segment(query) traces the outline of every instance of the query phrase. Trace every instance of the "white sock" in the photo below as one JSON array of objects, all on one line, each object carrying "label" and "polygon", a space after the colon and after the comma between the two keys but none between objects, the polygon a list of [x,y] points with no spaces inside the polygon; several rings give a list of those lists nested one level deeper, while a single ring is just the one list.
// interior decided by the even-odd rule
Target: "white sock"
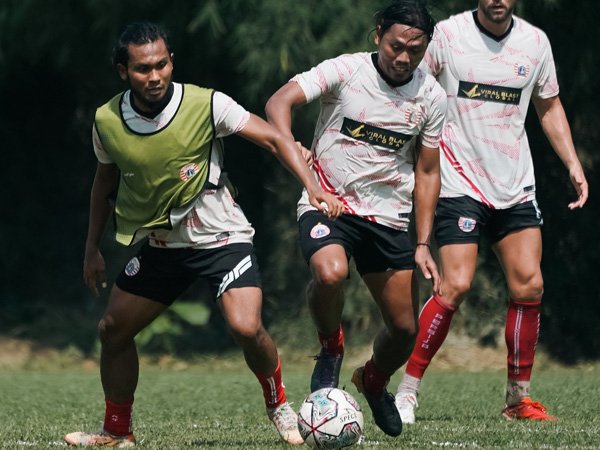
[{"label": "white sock", "polygon": [[506,406],[513,406],[519,403],[524,397],[529,397],[530,381],[526,381],[510,380],[510,378],[507,382],[506,397]]},{"label": "white sock", "polygon": [[421,379],[409,375],[405,373],[403,379],[400,384],[398,388],[398,392],[405,393],[411,393],[417,396],[420,388]]}]

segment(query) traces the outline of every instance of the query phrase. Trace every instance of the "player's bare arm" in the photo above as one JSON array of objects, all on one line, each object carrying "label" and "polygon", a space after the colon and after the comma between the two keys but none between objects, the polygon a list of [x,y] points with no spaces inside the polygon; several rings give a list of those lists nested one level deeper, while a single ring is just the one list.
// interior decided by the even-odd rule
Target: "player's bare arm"
[{"label": "player's bare arm", "polygon": [[270,123],[282,133],[287,136],[294,137],[291,129],[292,115],[292,109],[297,106],[306,104],[307,100],[305,94],[296,82],[290,81],[284,85],[272,95],[265,105],[265,110],[268,122]]},{"label": "player's bare arm", "polygon": [[553,148],[569,172],[570,180],[574,187],[578,197],[576,201],[569,203],[569,209],[581,208],[586,203],[588,196],[588,184],[582,167],[575,150],[570,129],[565,112],[559,97],[555,96],[547,99],[531,98],[545,134],[550,142]]},{"label": "player's bare arm", "polygon": [[99,248],[103,234],[113,209],[110,197],[115,191],[118,184],[119,170],[115,164],[106,164],[98,163],[96,172],[91,192],[88,232],[85,247],[83,270],[83,276],[86,285],[96,297],[99,296],[98,287],[99,282],[104,289],[106,286],[105,263]]},{"label": "player's bare arm", "polygon": [[334,219],[343,213],[343,204],[332,194],[325,192],[317,183],[296,143],[290,137],[285,136],[272,126],[256,115],[250,113],[250,118],[247,125],[237,134],[272,152],[282,163],[288,170],[296,176],[307,190],[312,205],[319,210],[327,215],[330,219]]},{"label": "player's bare arm", "polygon": [[432,258],[429,245],[435,210],[440,190],[439,149],[417,145],[418,155],[415,167],[415,182],[414,195],[415,223],[417,239],[417,245],[415,253],[415,261],[425,278],[431,280],[434,292],[441,294],[440,276],[435,262]]},{"label": "player's bare arm", "polygon": [[[296,106],[306,104],[307,101],[304,93],[296,82],[289,82],[283,86],[270,98],[265,107],[268,122],[275,126],[279,131],[288,136],[293,137],[291,126],[291,111]],[[313,162],[313,154],[309,149],[305,147],[298,141],[296,141],[306,162],[311,166]]]}]

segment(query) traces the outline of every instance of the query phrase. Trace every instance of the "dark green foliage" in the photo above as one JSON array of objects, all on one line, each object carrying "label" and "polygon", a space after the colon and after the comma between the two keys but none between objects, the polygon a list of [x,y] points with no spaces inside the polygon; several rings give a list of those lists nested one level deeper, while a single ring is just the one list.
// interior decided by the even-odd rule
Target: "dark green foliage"
[{"label": "dark green foliage", "polygon": [[[94,350],[95,325],[106,299],[92,300],[81,282],[81,265],[86,228],[89,193],[96,162],[91,148],[90,133],[94,109],[124,87],[110,64],[110,51],[120,29],[131,20],[149,19],[162,23],[170,32],[175,55],[175,80],[195,83],[220,89],[260,116],[267,98],[293,75],[337,54],[372,49],[373,12],[388,3],[384,1],[314,0],[208,0],[193,2],[182,0],[76,0],[52,2],[45,0],[6,0],[0,3],[0,141],[6,162],[0,198],[4,210],[0,238],[0,333],[36,339],[62,347],[74,343],[86,352]],[[583,211],[569,212],[566,206],[574,197],[566,172],[543,135],[535,117],[529,117],[528,129],[536,167],[540,205],[545,216],[543,265],[546,287],[541,345],[565,362],[598,358],[600,342],[596,324],[600,318],[600,308],[593,282],[600,262],[595,224],[600,221],[596,188],[599,109],[596,100],[596,69],[600,64],[598,15],[595,3],[581,0],[520,1],[518,13],[547,32],[552,42],[561,85],[561,95],[591,187],[591,200]],[[236,138],[227,138],[227,165],[233,181],[240,189],[239,201],[257,230],[256,243],[265,286],[265,320],[281,340],[302,344],[315,339],[304,304],[304,286],[310,274],[298,250],[294,210],[301,186],[267,153]],[[459,313],[457,324],[486,345],[502,345],[506,289],[492,251],[481,249],[480,266],[470,297]],[[209,323],[200,327],[171,312],[162,330],[147,338],[148,350],[182,352],[205,349],[203,342],[221,346],[232,345],[213,307]],[[348,284],[344,324],[352,338],[368,343],[379,326],[379,315],[355,271]],[[309,147],[319,108],[312,104],[295,113],[294,127],[297,138]],[[475,5],[475,0],[433,0],[429,2],[437,20]],[[131,252],[117,247],[107,235],[104,249],[111,281]],[[199,301],[210,306],[204,291],[198,291]],[[422,300],[428,295],[428,285],[422,284]]]}]

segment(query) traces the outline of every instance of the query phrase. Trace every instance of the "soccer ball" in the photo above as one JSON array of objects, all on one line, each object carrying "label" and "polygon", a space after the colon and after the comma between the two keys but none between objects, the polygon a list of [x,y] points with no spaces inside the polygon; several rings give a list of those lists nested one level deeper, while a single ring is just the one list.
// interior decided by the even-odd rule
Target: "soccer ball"
[{"label": "soccer ball", "polygon": [[298,415],[298,425],[300,433],[306,444],[313,448],[324,449],[336,449],[350,446],[358,442],[363,433],[363,414],[357,401],[348,393],[343,390],[335,388],[323,388],[312,393],[306,398],[300,408]]}]

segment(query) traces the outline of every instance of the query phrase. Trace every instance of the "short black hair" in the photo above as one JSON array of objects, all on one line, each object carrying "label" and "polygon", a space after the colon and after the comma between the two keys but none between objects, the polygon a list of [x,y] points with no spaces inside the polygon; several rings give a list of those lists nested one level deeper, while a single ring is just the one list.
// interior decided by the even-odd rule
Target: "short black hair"
[{"label": "short black hair", "polygon": [[397,0],[386,8],[375,13],[375,20],[379,35],[382,36],[393,24],[401,24],[420,29],[427,35],[429,42],[432,38],[435,26],[435,21],[427,9],[426,0]]},{"label": "short black hair", "polygon": [[128,48],[129,44],[140,45],[153,42],[162,39],[164,42],[170,55],[172,53],[168,39],[168,35],[164,28],[155,23],[144,21],[142,22],[135,22],[126,26],[113,49],[112,58],[113,65],[121,64],[127,66],[129,57]]}]

